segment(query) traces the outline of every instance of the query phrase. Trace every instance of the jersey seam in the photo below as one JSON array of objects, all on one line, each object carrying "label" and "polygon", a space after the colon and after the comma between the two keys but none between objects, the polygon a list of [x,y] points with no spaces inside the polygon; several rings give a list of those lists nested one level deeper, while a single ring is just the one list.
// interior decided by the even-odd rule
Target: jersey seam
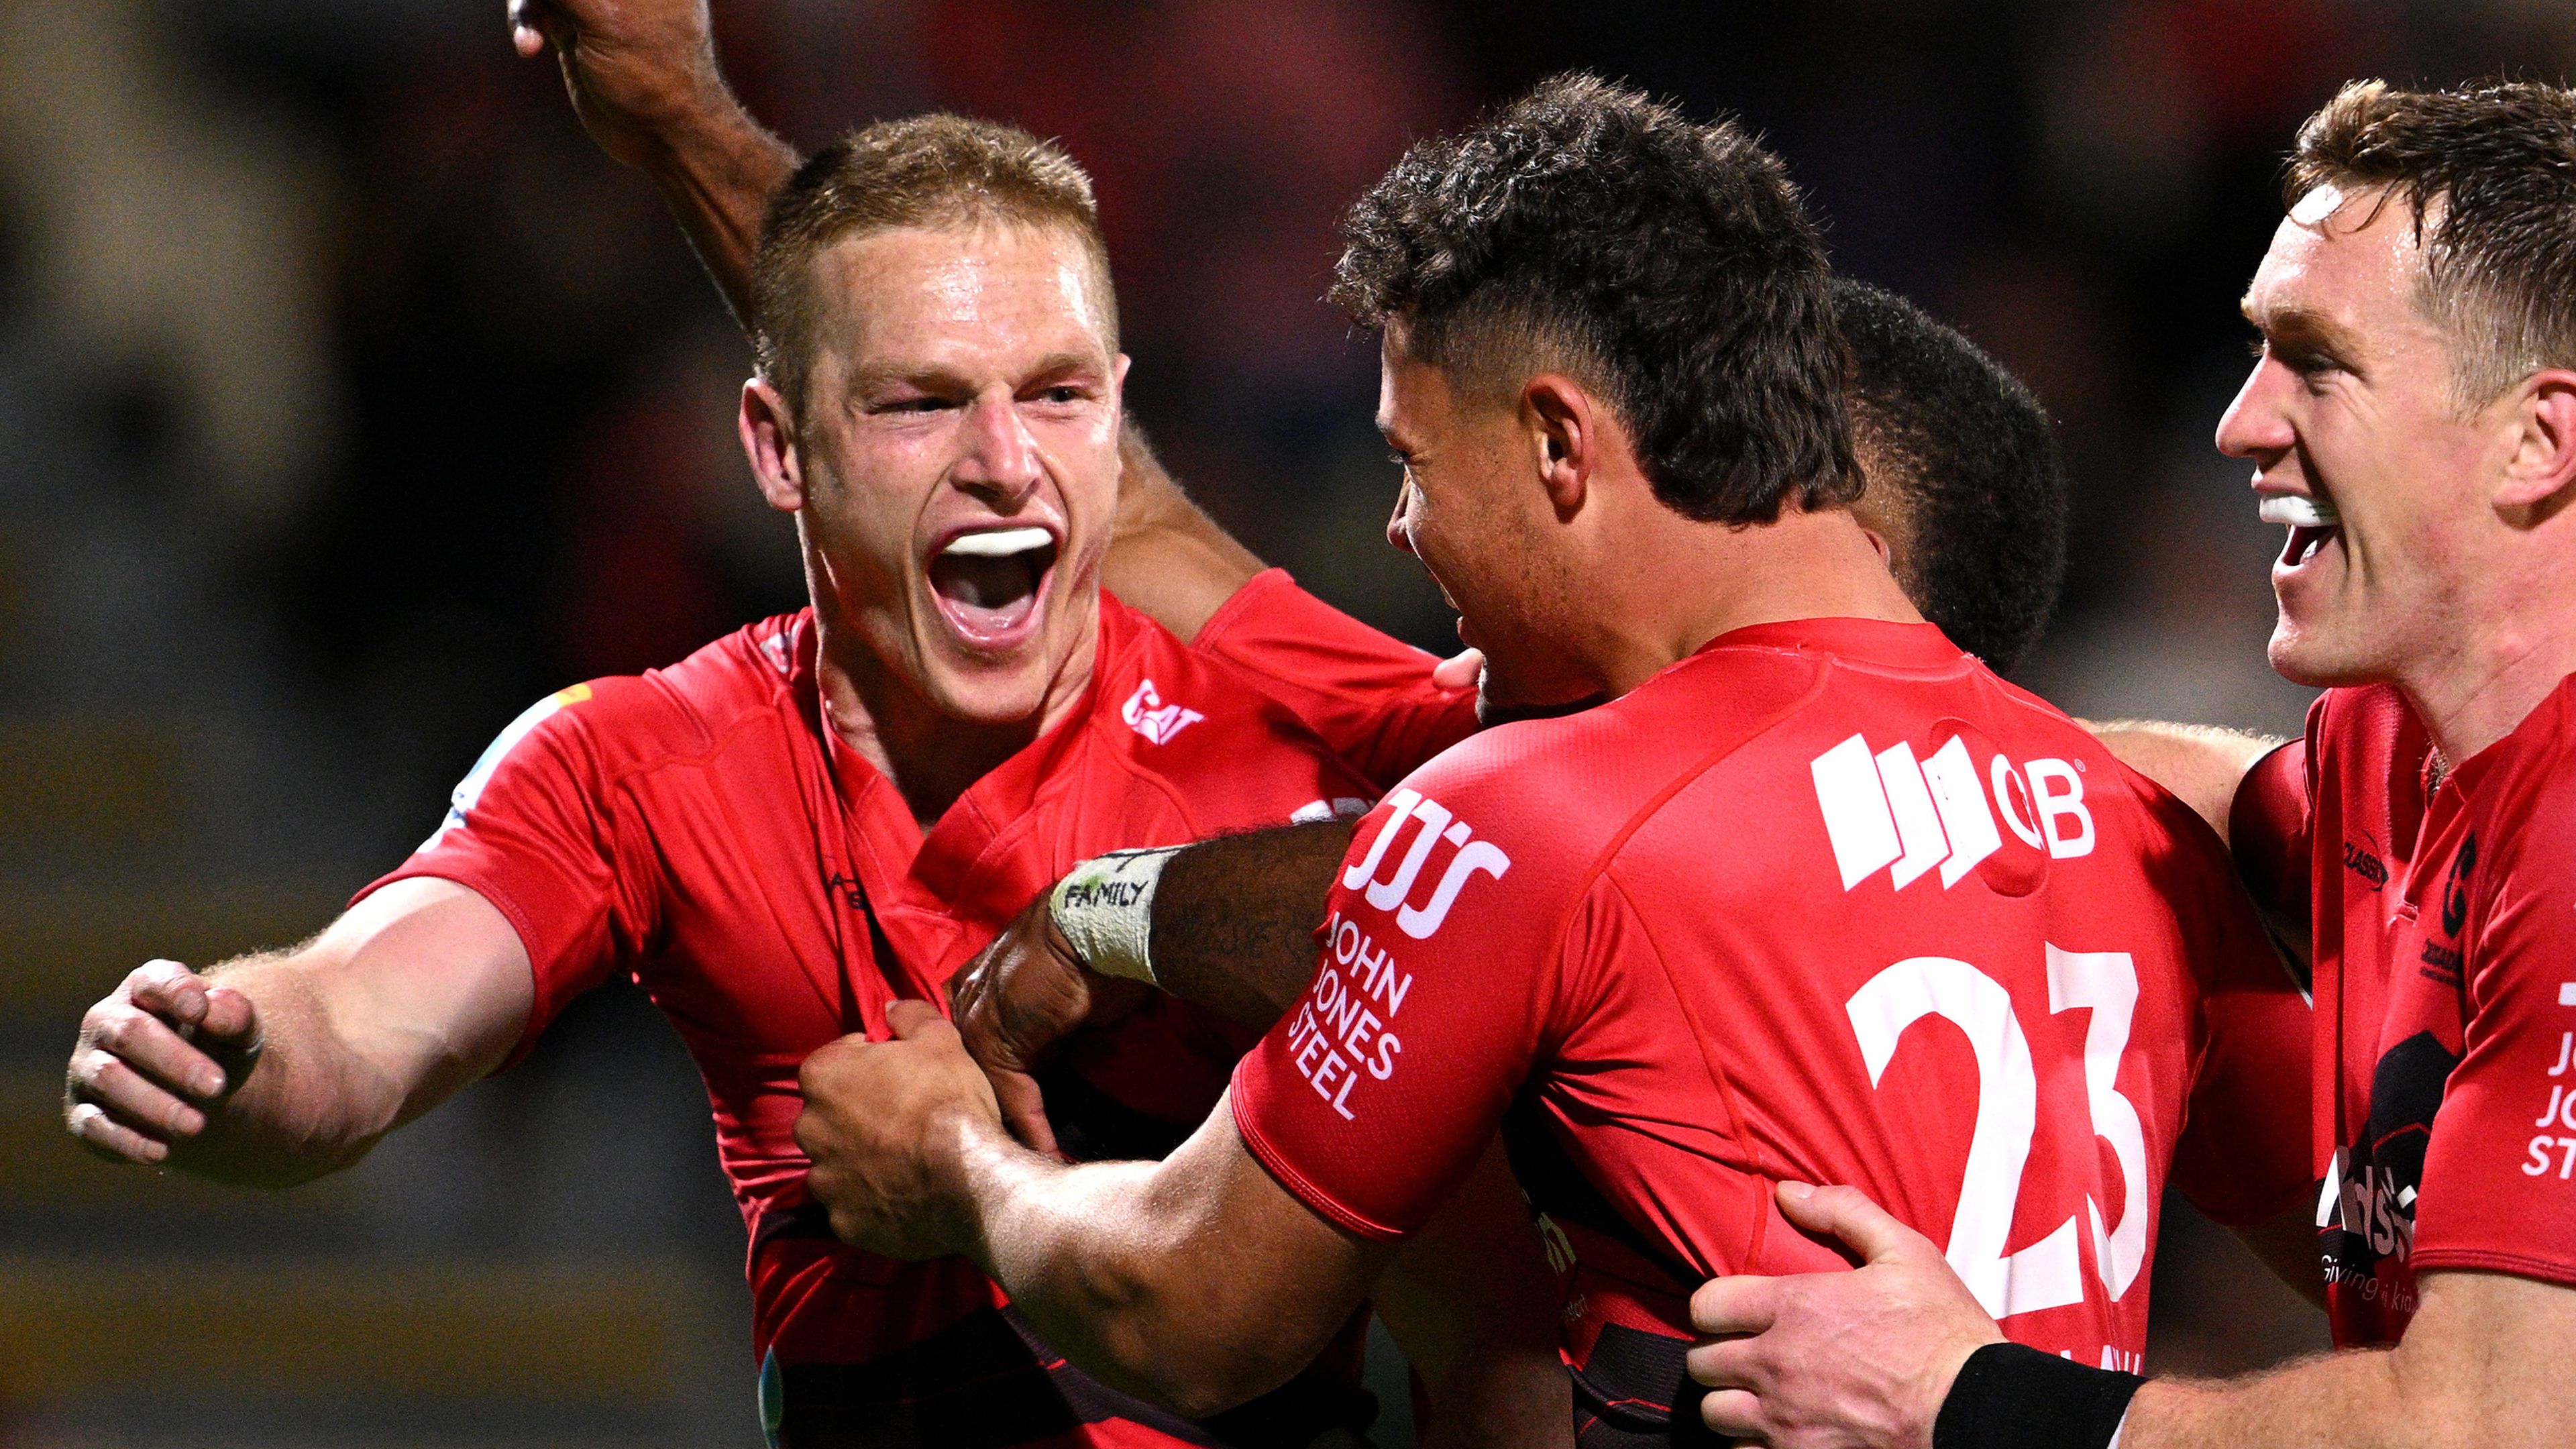
[{"label": "jersey seam", "polygon": [[1258,1163],[1307,1207],[1355,1234],[1378,1241],[1397,1241],[1408,1235],[1408,1231],[1380,1223],[1346,1206],[1306,1175],[1296,1170],[1253,1123],[1232,1110],[1230,1102],[1226,1108],[1234,1120],[1237,1133]]},{"label": "jersey seam", "polygon": [[2532,1257],[2524,1254],[2482,1249],[2460,1248],[2424,1250],[2419,1248],[2410,1254],[2408,1261],[2413,1268],[2462,1268],[2498,1270],[2559,1283],[2576,1284],[2576,1264]]},{"label": "jersey seam", "polygon": [[1594,882],[1603,876],[1634,834],[1675,796],[1732,755],[1751,745],[1817,698],[1830,682],[1832,665],[1811,663],[1816,676],[1799,696],[1729,743],[1710,751],[1685,770],[1677,773],[1636,809],[1608,839],[1573,883],[1567,902],[1549,938],[1548,953],[1557,959],[1561,977],[1565,940],[1572,927],[1573,918]]},{"label": "jersey seam", "polygon": [[1709,1047],[1712,1038],[1675,977],[1670,958],[1614,868],[1605,868],[1600,879],[1617,894],[1648,944],[1678,1007],[1691,1026],[1704,1070],[1727,1112],[1730,1136],[1737,1149],[1748,1155],[1759,1176],[1753,1190],[1757,1200],[1751,1233],[1738,1271],[1750,1271],[1761,1262],[1770,1216],[1770,1203],[1763,1200],[1759,1179],[1779,1180],[1782,1175],[1744,1129],[1744,1116],[1737,1093]]}]

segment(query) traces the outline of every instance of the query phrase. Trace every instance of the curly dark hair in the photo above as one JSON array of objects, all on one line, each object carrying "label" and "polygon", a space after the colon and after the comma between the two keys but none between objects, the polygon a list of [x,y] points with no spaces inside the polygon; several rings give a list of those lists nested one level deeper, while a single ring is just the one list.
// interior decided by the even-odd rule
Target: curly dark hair
[{"label": "curly dark hair", "polygon": [[1347,214],[1332,300],[1363,326],[1401,322],[1410,353],[1489,391],[1515,391],[1536,369],[1560,368],[1602,394],[1634,438],[1639,461],[1660,500],[1688,517],[1731,525],[1772,521],[1786,502],[1813,509],[1849,503],[1860,491],[1842,399],[1846,360],[1832,323],[1823,245],[1781,163],[1731,120],[1700,124],[1634,90],[1580,74],[1556,77],[1461,134],[1418,142]]},{"label": "curly dark hair", "polygon": [[2051,420],[2021,380],[1963,336],[1894,293],[1845,277],[1831,288],[1836,317],[1854,363],[1848,396],[1855,440],[1869,489],[1865,506],[1901,514],[1905,537],[1896,572],[1900,583],[1921,612],[1954,642],[2000,672],[2010,671],[2036,642],[2054,609],[2067,562],[2068,487]]},{"label": "curly dark hair", "polygon": [[2465,405],[2480,405],[2542,368],[2576,366],[2576,90],[2521,81],[2424,92],[2396,90],[2374,80],[2350,83],[2302,126],[2285,183],[2288,205],[2323,183],[2346,189],[2378,187],[2408,203],[2427,246],[2419,303],[2453,339],[2458,390]]}]

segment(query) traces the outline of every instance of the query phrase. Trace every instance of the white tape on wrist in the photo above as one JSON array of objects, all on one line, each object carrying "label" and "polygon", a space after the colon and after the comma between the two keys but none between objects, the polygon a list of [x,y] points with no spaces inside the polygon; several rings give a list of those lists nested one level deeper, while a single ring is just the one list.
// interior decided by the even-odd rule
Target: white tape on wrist
[{"label": "white tape on wrist", "polygon": [[1164,868],[1182,846],[1117,851],[1079,864],[1056,884],[1050,898],[1050,915],[1058,931],[1089,968],[1102,974],[1156,983],[1149,955],[1151,903]]}]

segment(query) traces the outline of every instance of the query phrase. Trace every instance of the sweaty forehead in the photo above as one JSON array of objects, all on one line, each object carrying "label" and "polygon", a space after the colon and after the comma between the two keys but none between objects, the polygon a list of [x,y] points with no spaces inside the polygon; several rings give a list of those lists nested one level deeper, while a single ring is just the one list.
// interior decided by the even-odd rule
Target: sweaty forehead
[{"label": "sweaty forehead", "polygon": [[2411,207],[2375,190],[2346,194],[2322,186],[2303,196],[2279,226],[2241,305],[2248,319],[2268,331],[2287,327],[2341,333],[2351,340],[2422,320],[2417,305],[2422,259]]},{"label": "sweaty forehead", "polygon": [[847,237],[818,252],[814,261],[819,343],[856,361],[943,361],[958,353],[1098,351],[1103,361],[1115,350],[1113,313],[1099,260],[1084,239],[1064,228],[991,223],[954,228],[901,228]]}]

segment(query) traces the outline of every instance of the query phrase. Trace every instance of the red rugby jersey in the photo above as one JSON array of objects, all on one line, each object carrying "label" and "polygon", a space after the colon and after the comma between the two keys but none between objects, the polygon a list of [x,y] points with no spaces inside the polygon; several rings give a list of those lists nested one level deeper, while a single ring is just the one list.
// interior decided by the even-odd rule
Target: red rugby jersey
[{"label": "red rugby jersey", "polygon": [[2345,1346],[2398,1340],[2416,1307],[2418,1270],[2472,1268],[2576,1284],[2576,706],[2566,680],[2513,731],[2432,785],[2429,733],[2393,687],[2328,690],[2311,708],[2305,740],[2260,761],[2238,793],[2234,821],[2248,877],[2312,920],[2317,1031],[2314,1154],[2323,1178],[2317,1217],[2334,1333]]},{"label": "red rugby jersey", "polygon": [[1681,1395],[1687,1289],[1711,1274],[1834,1269],[1845,1260],[1786,1225],[1772,1199],[1780,1179],[1854,1184],[1932,1237],[2013,1338],[2098,1363],[2135,1367],[2143,1347],[2159,1191],[2167,1172],[2221,1221],[2250,1222],[2302,1199],[2310,1178],[2296,1120],[2256,1118],[2279,1142],[2183,1130],[2193,1100],[2304,1090],[2308,1015],[2206,825],[2046,704],[2002,682],[1928,626],[1822,618],[1734,630],[1618,701],[1574,717],[1489,730],[1415,774],[1365,821],[1335,889],[1311,994],[1235,1070],[1232,1106],[1250,1149],[1302,1201],[1356,1233],[1391,1238],[1421,1225],[1507,1119],[1517,1168],[1572,1267],[1565,1343],[1586,1443],[1659,1433]]},{"label": "red rugby jersey", "polygon": [[[446,822],[403,867],[376,884],[424,874],[457,880],[494,902],[526,943],[537,982],[529,1042],[572,997],[615,974],[631,974],[674,1022],[702,1072],[713,1106],[720,1156],[750,1230],[755,1352],[776,1364],[790,1443],[1093,1444],[1305,1442],[1326,1418],[1353,1412],[1352,1356],[1207,1430],[1104,1389],[1034,1342],[990,1282],[965,1260],[899,1263],[840,1246],[805,1190],[806,1161],[792,1139],[799,1065],[813,1049],[849,1031],[885,1036],[885,1005],[904,996],[944,1001],[947,978],[1065,869],[1111,849],[1185,841],[1364,803],[1376,793],[1281,705],[1104,594],[1094,685],[1069,718],[967,790],[925,837],[896,788],[821,724],[810,610],[746,627],[669,668],[577,686],[544,700],[502,733],[458,790]],[[1158,1154],[1206,1116],[1250,1035],[1159,997],[1137,1016],[1078,1041],[1048,1096],[1067,1143],[1091,1142],[1100,1156]]]},{"label": "red rugby jersey", "polygon": [[1430,678],[1436,659],[1332,608],[1297,586],[1286,571],[1272,567],[1245,584],[1202,626],[1193,646],[1247,672],[1263,690],[1286,703],[1350,763],[1383,790],[1477,730],[1475,689],[1443,689]]}]

